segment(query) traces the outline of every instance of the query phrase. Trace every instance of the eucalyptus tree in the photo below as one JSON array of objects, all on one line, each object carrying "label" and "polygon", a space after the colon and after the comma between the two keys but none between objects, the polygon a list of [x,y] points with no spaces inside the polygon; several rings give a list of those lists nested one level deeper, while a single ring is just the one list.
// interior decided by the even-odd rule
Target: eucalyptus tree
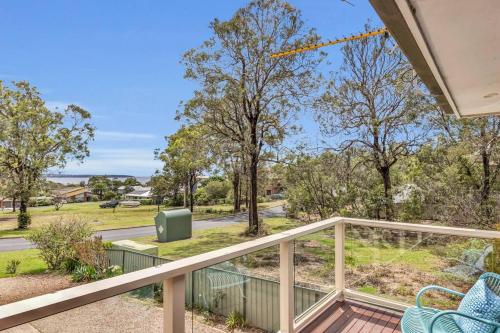
[{"label": "eucalyptus tree", "polygon": [[440,163],[450,167],[456,165],[458,181],[467,188],[473,199],[479,206],[484,213],[484,217],[492,222],[498,217],[494,214],[497,207],[493,194],[500,192],[500,118],[496,116],[488,116],[472,119],[458,119],[453,115],[444,114],[440,109],[433,113],[433,122],[441,131],[439,148],[444,151],[441,155]]},{"label": "eucalyptus tree", "polygon": [[358,148],[367,152],[364,156],[365,162],[373,166],[380,176],[384,186],[384,203],[386,220],[394,217],[392,193],[391,168],[402,158],[414,153],[426,139],[425,119],[424,115],[432,105],[428,96],[424,92],[420,82],[414,77],[411,66],[400,50],[390,45],[390,38],[382,36],[345,43],[342,49],[343,62],[338,72],[334,73],[328,82],[326,91],[318,101],[316,115],[324,133],[342,138],[339,149]]},{"label": "eucalyptus tree", "polygon": [[5,85],[0,80],[0,169],[3,175],[17,190],[17,195],[20,201],[18,221],[18,228],[23,229],[27,228],[31,220],[27,212],[27,206],[30,196],[34,194],[44,177],[44,173],[50,168],[63,167],[70,158],[81,161],[89,155],[88,144],[93,139],[94,127],[89,123],[91,114],[77,105],[68,105],[64,111],[52,111],[47,108],[37,89],[26,82],[13,82],[11,87]]},{"label": "eucalyptus tree", "polygon": [[270,55],[277,51],[295,48],[306,43],[318,42],[318,37],[314,30],[306,28],[299,11],[286,2],[279,0],[255,0],[239,10],[227,21],[213,20],[210,25],[213,36],[204,42],[200,47],[190,50],[184,54],[185,77],[198,82],[200,86],[193,99],[186,104],[183,115],[191,120],[204,122],[213,133],[232,141],[241,147],[242,155],[248,172],[250,193],[249,218],[249,233],[258,233],[259,223],[257,212],[258,170],[261,155],[268,146],[279,145],[286,135],[296,112],[300,110],[303,102],[316,86],[317,80],[316,68],[322,57],[313,52],[302,53],[286,57],[274,58]]},{"label": "eucalyptus tree", "polygon": [[211,158],[207,144],[206,134],[202,125],[182,126],[176,133],[166,137],[167,146],[162,152],[158,152],[158,158],[164,162],[164,173],[172,175],[173,179],[181,181],[184,188],[187,192],[186,198],[189,195],[189,206],[191,211],[193,211],[194,205],[194,191],[199,177],[203,171],[208,170],[213,162]]}]

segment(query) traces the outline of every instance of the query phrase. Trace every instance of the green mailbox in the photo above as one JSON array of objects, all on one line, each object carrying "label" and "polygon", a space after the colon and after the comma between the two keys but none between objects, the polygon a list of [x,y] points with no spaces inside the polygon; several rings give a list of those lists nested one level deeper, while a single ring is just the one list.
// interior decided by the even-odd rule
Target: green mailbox
[{"label": "green mailbox", "polygon": [[171,210],[159,212],[155,218],[155,222],[158,241],[161,243],[174,241],[184,239],[192,238],[192,212],[188,209],[174,209],[176,210]]}]

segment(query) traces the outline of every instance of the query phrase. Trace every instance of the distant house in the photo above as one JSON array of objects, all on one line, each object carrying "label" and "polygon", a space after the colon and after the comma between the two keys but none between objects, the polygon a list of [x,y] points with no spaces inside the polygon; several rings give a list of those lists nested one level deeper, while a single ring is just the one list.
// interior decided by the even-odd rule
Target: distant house
[{"label": "distant house", "polygon": [[125,194],[129,193],[133,191],[138,191],[147,188],[151,189],[149,187],[137,186],[127,186],[123,185],[119,187],[118,186],[117,192],[120,194]]},{"label": "distant house", "polygon": [[153,195],[151,191],[151,187],[134,186],[134,191],[125,194],[124,197],[127,199],[131,200],[152,199]]},{"label": "distant house", "polygon": [[76,187],[78,188],[74,188],[59,190],[54,193],[55,196],[60,196],[64,198],[67,202],[88,202],[92,200],[93,195],[89,188],[81,187]]},{"label": "distant house", "polygon": [[[6,198],[0,197],[0,209],[2,210],[7,209],[11,209],[13,208],[14,200],[11,198]],[[15,203],[16,208],[19,208],[20,204],[19,200],[18,199]]]}]

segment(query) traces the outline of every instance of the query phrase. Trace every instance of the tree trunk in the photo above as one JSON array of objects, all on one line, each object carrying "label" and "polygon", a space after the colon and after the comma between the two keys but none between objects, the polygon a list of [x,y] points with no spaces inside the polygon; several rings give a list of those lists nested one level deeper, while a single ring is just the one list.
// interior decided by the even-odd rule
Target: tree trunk
[{"label": "tree trunk", "polygon": [[383,167],[380,169],[380,173],[383,179],[384,187],[384,199],[385,215],[385,219],[388,220],[392,220],[394,216],[393,205],[392,190],[392,186],[390,174],[390,168],[388,167]]},{"label": "tree trunk", "polygon": [[12,200],[12,206],[13,212],[16,212],[16,201],[17,201],[15,197],[13,197]]},{"label": "tree trunk", "polygon": [[21,213],[22,214],[27,212],[27,201],[23,198],[21,198],[20,202],[19,213]]},{"label": "tree trunk", "polygon": [[188,179],[189,191],[189,207],[191,212],[193,213],[194,211],[194,189],[196,182],[195,176],[194,175],[190,175]]},{"label": "tree trunk", "polygon": [[491,176],[489,156],[484,148],[481,153],[482,158],[483,176],[483,182],[481,192],[481,204],[485,209],[486,216],[489,218],[492,216],[492,208],[490,204],[491,184]]},{"label": "tree trunk", "polygon": [[232,181],[233,189],[233,208],[234,212],[240,212],[240,176],[239,171],[233,171],[233,177]]},{"label": "tree trunk", "polygon": [[187,179],[184,185],[184,196],[183,201],[184,199],[183,206],[185,208],[189,207],[187,202],[188,198],[189,184],[188,185],[189,180]]},{"label": "tree trunk", "polygon": [[249,232],[252,234],[257,234],[259,230],[259,226],[257,204],[257,195],[258,187],[257,183],[258,171],[258,158],[256,153],[253,153],[251,157],[250,166],[250,184],[249,217]]}]

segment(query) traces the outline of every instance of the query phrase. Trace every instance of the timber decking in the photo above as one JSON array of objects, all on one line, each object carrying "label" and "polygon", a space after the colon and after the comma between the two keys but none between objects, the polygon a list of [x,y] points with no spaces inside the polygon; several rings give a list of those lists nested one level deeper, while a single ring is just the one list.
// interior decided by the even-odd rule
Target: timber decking
[{"label": "timber decking", "polygon": [[300,331],[300,333],[396,333],[401,332],[399,324],[402,313],[374,306],[370,306],[356,302],[348,301],[335,303],[327,309],[317,318],[310,324]]}]

